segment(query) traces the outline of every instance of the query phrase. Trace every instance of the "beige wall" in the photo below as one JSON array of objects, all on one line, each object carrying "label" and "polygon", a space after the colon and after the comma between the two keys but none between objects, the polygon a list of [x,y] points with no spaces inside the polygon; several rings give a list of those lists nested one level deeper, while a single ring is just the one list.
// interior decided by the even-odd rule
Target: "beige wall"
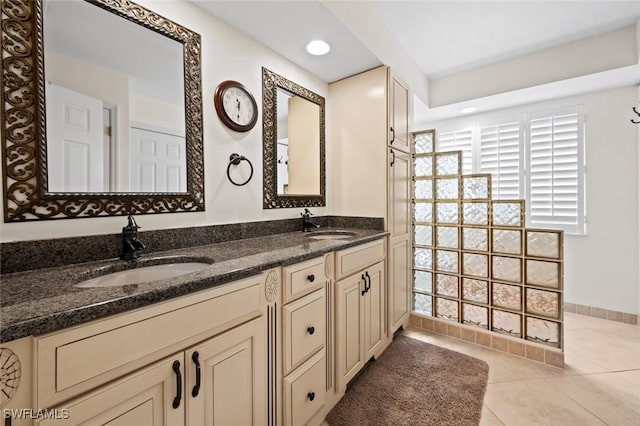
[{"label": "beige wall", "polygon": [[637,86],[617,89],[558,99],[464,118],[431,123],[421,122],[419,129],[436,128],[437,131],[455,127],[461,123],[490,120],[495,118],[580,104],[585,106],[586,146],[586,197],[587,235],[581,236],[565,235],[565,301],[579,304],[632,313],[640,313],[640,250],[639,159],[638,126],[629,123],[631,106],[638,104],[639,95]]},{"label": "beige wall", "polygon": [[636,29],[634,25],[600,35],[542,50],[526,55],[431,80],[429,85],[430,107],[436,107],[462,101],[544,84],[636,64],[638,63],[638,54],[636,46]]},{"label": "beige wall", "polygon": [[185,114],[184,105],[179,105],[152,98],[132,92],[130,95],[130,119],[132,123],[142,123],[174,131],[179,135],[185,135]]},{"label": "beige wall", "polygon": [[[202,84],[206,212],[143,215],[136,220],[146,230],[289,218],[299,218],[300,209],[262,209],[262,129],[261,125],[262,103],[262,81],[261,66],[265,67],[327,98],[328,85],[244,34],[206,13],[189,2],[182,0],[169,1],[137,0],[138,3],[200,34],[202,38]],[[76,220],[34,221],[26,223],[2,223],[0,238],[1,242],[73,236],[90,235],[120,232],[125,223],[123,217],[111,217]],[[212,99],[218,83],[229,79],[239,81],[249,89],[256,99],[260,115],[258,123],[251,131],[244,133],[234,132],[223,126],[217,117]],[[245,156],[254,164],[255,172],[250,183],[242,187],[233,186],[227,179],[226,173],[229,157],[233,151]],[[330,207],[312,208],[312,212],[317,215],[327,214]],[[327,188],[331,188],[331,172],[327,178]],[[327,169],[332,167],[328,162]]]}]

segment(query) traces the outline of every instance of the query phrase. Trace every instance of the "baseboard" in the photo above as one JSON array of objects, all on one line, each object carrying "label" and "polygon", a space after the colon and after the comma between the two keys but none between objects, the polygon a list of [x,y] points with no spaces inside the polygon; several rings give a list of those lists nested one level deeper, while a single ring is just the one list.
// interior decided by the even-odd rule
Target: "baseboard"
[{"label": "baseboard", "polygon": [[575,313],[588,316],[620,322],[633,325],[640,325],[640,315],[627,313],[618,311],[609,310],[591,306],[564,302],[563,308],[565,312]]}]

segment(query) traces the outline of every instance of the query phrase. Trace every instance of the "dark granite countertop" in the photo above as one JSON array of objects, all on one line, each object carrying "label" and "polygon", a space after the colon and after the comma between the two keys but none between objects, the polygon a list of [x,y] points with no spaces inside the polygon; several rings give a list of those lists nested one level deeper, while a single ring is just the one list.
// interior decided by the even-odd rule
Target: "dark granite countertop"
[{"label": "dark granite countertop", "polygon": [[[0,275],[0,343],[32,335],[42,334],[110,315],[123,312],[251,276],[270,268],[289,265],[319,256],[325,253],[383,238],[388,232],[378,230],[348,229],[357,235],[351,240],[317,240],[307,238],[306,234],[295,232],[186,248],[143,255],[136,263],[114,259]],[[104,288],[78,288],[73,286],[87,279],[107,273],[131,268],[171,262],[180,256],[180,261],[212,262],[211,266],[193,273],[146,283]]]}]

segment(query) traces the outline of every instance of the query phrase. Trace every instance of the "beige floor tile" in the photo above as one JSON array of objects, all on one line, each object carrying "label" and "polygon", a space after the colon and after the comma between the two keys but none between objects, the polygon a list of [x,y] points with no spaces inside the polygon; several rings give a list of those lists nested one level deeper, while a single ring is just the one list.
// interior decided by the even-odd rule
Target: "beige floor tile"
[{"label": "beige floor tile", "polygon": [[608,424],[613,426],[640,425],[640,327],[582,315],[565,313],[565,370],[553,368],[449,337],[431,334],[415,330],[407,331],[412,337],[484,360],[490,365],[489,382],[484,402],[481,425],[531,426],[548,425],[559,426]]},{"label": "beige floor tile", "polygon": [[625,372],[608,373],[570,377],[544,379],[556,389],[560,391],[609,425],[640,425],[640,383],[632,383],[635,378]]},{"label": "beige floor tile", "polygon": [[522,426],[532,425],[539,426],[547,425],[552,426],[571,426],[604,425],[604,423],[577,403],[555,388],[543,379],[529,380],[505,383],[488,384],[484,402],[486,406],[496,415],[501,422],[507,426],[513,425]]},{"label": "beige floor tile", "polygon": [[581,329],[567,330],[565,334],[565,353],[571,358],[575,359],[581,357],[603,367],[607,368],[607,371],[614,371],[636,369],[640,369],[640,337],[629,336],[622,338],[614,334],[608,329],[593,328],[595,329]]},{"label": "beige floor tile", "polygon": [[485,405],[483,405],[479,426],[505,426],[490,409]]}]

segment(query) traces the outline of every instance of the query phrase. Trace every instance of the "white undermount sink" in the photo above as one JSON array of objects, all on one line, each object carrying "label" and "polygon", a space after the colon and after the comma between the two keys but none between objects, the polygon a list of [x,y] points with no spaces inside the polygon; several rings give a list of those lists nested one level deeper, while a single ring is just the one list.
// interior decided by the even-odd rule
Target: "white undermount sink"
[{"label": "white undermount sink", "polygon": [[355,237],[356,233],[351,231],[341,230],[323,230],[321,231],[313,231],[306,234],[306,237],[310,239],[321,240],[349,240]]},{"label": "white undermount sink", "polygon": [[174,277],[193,272],[195,272],[210,266],[210,263],[196,262],[186,262],[184,263],[173,263],[156,265],[120,271],[107,274],[78,283],[74,287],[88,288],[122,286],[130,284],[137,284]]}]

